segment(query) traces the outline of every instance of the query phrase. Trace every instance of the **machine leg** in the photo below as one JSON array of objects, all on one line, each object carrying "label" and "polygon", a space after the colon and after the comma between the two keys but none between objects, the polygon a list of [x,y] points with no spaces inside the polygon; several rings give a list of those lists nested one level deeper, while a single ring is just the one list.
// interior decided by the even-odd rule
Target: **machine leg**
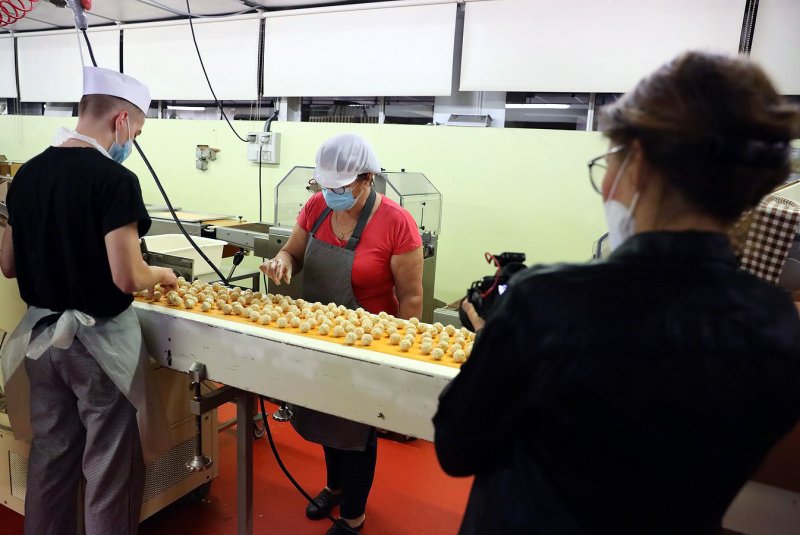
[{"label": "machine leg", "polygon": [[253,535],[253,450],[252,415],[255,407],[254,396],[243,391],[237,398],[237,535]]}]

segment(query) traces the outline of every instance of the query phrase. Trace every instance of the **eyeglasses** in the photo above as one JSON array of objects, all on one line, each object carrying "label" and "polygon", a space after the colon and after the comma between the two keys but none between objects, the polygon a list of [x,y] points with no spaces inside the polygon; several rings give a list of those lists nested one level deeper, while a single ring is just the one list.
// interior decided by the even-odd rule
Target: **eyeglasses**
[{"label": "eyeglasses", "polygon": [[598,194],[602,194],[602,181],[608,166],[607,158],[611,155],[619,152],[625,149],[626,145],[619,145],[612,148],[607,152],[599,156],[592,159],[587,163],[588,167],[590,182],[593,188]]},{"label": "eyeglasses", "polygon": [[327,188],[323,187],[314,179],[310,179],[306,188],[310,192],[315,193],[324,190],[328,190],[335,194],[340,195],[344,195],[347,191],[352,190],[352,187],[345,187]]}]

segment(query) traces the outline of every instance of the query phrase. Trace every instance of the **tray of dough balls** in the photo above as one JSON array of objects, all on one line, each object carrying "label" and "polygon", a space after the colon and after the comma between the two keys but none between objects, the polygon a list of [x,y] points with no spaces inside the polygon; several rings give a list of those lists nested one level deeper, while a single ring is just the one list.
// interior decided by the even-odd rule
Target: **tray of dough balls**
[{"label": "tray of dough balls", "polygon": [[226,287],[218,283],[210,284],[197,281],[190,283],[180,277],[178,289],[164,294],[157,285],[154,292],[146,291],[135,294],[137,300],[154,305],[180,309],[201,315],[208,315],[234,322],[253,324],[263,328],[282,331],[332,343],[358,347],[396,356],[458,368],[470,356],[475,334],[465,329],[439,323],[426,324],[415,318],[408,320],[399,319],[385,313],[372,314],[361,309],[353,310],[337,304],[312,303],[280,295]]}]

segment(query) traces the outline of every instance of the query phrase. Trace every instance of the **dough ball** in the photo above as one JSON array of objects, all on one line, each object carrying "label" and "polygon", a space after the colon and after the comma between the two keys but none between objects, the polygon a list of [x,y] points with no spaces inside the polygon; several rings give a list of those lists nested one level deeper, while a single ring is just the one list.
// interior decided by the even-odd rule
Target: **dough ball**
[{"label": "dough ball", "polygon": [[353,325],[354,324],[348,322],[348,323],[345,324],[344,327],[346,333],[353,333],[357,327]]},{"label": "dough ball", "polygon": [[462,363],[466,361],[466,354],[464,350],[460,349],[456,351],[455,351],[453,355],[453,360],[457,363]]},{"label": "dough ball", "polygon": [[184,307],[187,309],[192,309],[196,306],[197,302],[193,299],[187,298],[184,302]]},{"label": "dough ball", "polygon": [[423,355],[428,355],[432,352],[433,348],[432,343],[428,342],[423,342],[421,346],[421,351]]},{"label": "dough ball", "polygon": [[210,311],[212,307],[212,305],[208,302],[204,302],[201,306],[201,311],[206,312]]},{"label": "dough ball", "polygon": [[162,293],[159,291],[155,291],[152,296],[152,300],[155,302],[159,302],[160,301],[162,297]]},{"label": "dough ball", "polygon": [[301,333],[307,333],[311,330],[311,325],[308,321],[304,321],[299,324],[299,329]]},{"label": "dough ball", "polygon": [[259,322],[261,325],[269,325],[272,321],[270,316],[265,314],[261,316],[260,315]]},{"label": "dough ball", "polygon": [[364,336],[366,332],[364,328],[362,327],[357,327],[354,331],[357,337],[360,339]]},{"label": "dough ball", "polygon": [[350,346],[354,345],[357,340],[356,334],[352,332],[348,332],[345,336],[345,344]]},{"label": "dough ball", "polygon": [[344,337],[345,335],[345,331],[343,326],[341,325],[336,325],[333,329],[332,333],[333,337],[338,338]]},{"label": "dough ball", "polygon": [[233,312],[233,307],[229,304],[226,303],[223,307],[222,310],[225,315],[231,315]]},{"label": "dough ball", "polygon": [[391,334],[389,338],[391,346],[392,345],[399,345],[402,339],[401,335],[399,333],[395,332]]},{"label": "dough ball", "polygon": [[418,318],[414,317],[413,317],[408,320],[410,324],[414,325],[416,327],[420,322]]},{"label": "dough ball", "polygon": [[444,351],[440,348],[436,348],[432,350],[431,355],[433,359],[438,361],[442,359],[444,355]]},{"label": "dough ball", "polygon": [[383,330],[379,327],[375,327],[371,329],[370,333],[376,341],[377,340],[382,338],[384,334]]},{"label": "dough ball", "polygon": [[373,337],[369,334],[364,334],[361,338],[361,342],[362,346],[369,346],[371,345],[373,341]]},{"label": "dough ball", "polygon": [[277,320],[276,324],[278,328],[284,329],[288,326],[288,322],[286,318],[284,317],[279,317]]},{"label": "dough ball", "polygon": [[273,321],[277,321],[281,316],[279,312],[273,309],[270,313],[269,313],[272,320]]},{"label": "dough ball", "polygon": [[454,335],[456,331],[455,327],[451,325],[447,325],[445,328],[445,332],[449,335]]},{"label": "dough ball", "polygon": [[296,317],[292,317],[290,321],[290,325],[294,328],[299,328],[301,322],[300,318]]},{"label": "dough ball", "polygon": [[319,334],[325,336],[329,334],[330,332],[330,327],[327,323],[323,323],[323,324],[319,326],[318,331]]},{"label": "dough ball", "polygon": [[318,324],[317,320],[313,317],[312,317],[306,320],[306,322],[310,325],[311,328],[316,328]]},{"label": "dough ball", "polygon": [[399,344],[400,350],[404,352],[408,352],[411,348],[412,347],[412,343],[411,341],[407,339],[402,339]]}]

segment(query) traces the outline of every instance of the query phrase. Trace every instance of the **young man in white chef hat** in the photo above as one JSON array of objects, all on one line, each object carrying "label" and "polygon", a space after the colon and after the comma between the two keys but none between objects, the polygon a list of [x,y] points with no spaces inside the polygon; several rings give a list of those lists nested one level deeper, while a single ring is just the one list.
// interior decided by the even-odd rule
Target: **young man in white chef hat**
[{"label": "young man in white chef hat", "polygon": [[168,427],[150,377],[150,361],[143,347],[138,319],[131,306],[133,292],[161,285],[169,290],[177,281],[172,270],[147,266],[140,255],[139,239],[151,225],[136,175],[120,164],[131,153],[132,141],[141,132],[150,101],[148,88],[136,79],[106,68],[85,67],[83,93],[76,130],[60,129],[53,144],[24,165],[16,175],[7,197],[9,217],[0,252],[0,267],[7,278],[17,277],[22,298],[30,308],[2,351],[2,362],[9,414],[16,437],[31,441],[25,509],[25,532],[33,535],[70,534],[78,524],[76,504],[80,478],[86,478],[83,524],[87,535],[137,533],[144,482],[144,463],[153,460],[168,448]]}]

